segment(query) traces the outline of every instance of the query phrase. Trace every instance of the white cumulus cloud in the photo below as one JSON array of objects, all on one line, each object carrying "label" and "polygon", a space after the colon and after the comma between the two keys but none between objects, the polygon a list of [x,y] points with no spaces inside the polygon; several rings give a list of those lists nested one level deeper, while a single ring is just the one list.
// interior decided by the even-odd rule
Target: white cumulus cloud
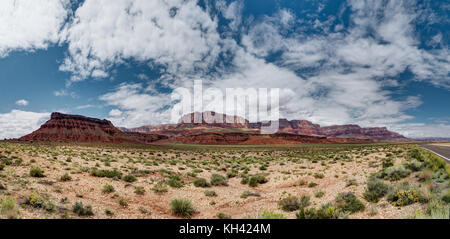
[{"label": "white cumulus cloud", "polygon": [[17,110],[12,110],[11,112],[7,113],[0,114],[0,139],[9,138],[18,138],[25,135],[30,133],[38,129],[42,123],[50,118],[50,113],[40,113],[32,112]]},{"label": "white cumulus cloud", "polygon": [[21,106],[27,106],[29,103],[27,100],[23,99],[16,101],[16,105]]},{"label": "white cumulus cloud", "polygon": [[2,0],[0,3],[0,57],[4,57],[14,50],[25,50],[46,49],[52,43],[57,43],[60,38],[60,30],[67,16],[69,0],[46,0],[42,1],[30,0]]}]

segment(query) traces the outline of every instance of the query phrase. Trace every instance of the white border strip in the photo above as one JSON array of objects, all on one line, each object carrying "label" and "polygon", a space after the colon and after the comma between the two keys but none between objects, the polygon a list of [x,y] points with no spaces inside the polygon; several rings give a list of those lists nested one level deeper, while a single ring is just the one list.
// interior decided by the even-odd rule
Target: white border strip
[{"label": "white border strip", "polygon": [[443,156],[425,147],[421,145],[423,148],[433,153],[446,160],[449,162],[450,162],[450,159],[445,157],[446,156]]}]

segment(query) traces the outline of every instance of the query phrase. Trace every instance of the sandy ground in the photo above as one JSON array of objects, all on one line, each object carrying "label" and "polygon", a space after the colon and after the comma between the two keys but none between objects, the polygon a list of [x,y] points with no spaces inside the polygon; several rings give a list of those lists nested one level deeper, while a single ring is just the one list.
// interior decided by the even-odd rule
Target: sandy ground
[{"label": "sandy ground", "polygon": [[[393,151],[398,150],[405,146],[380,146],[360,147],[350,150],[342,148],[326,154],[319,154],[324,159],[317,161],[307,159],[311,153],[305,153],[306,158],[302,158],[303,151],[235,149],[231,150],[184,150],[172,149],[164,150],[124,149],[72,146],[35,146],[12,144],[1,144],[0,154],[17,157],[23,160],[19,166],[6,166],[1,172],[0,183],[7,186],[7,190],[0,191],[0,195],[9,195],[15,198],[18,204],[23,204],[19,209],[19,218],[44,218],[79,217],[70,211],[74,202],[81,202],[85,205],[92,205],[94,215],[90,218],[178,218],[170,212],[170,201],[175,198],[187,198],[191,200],[196,212],[192,218],[216,218],[217,213],[225,213],[234,218],[242,218],[255,217],[264,210],[273,210],[283,214],[289,218],[295,218],[295,212],[282,212],[278,205],[279,200],[290,195],[296,196],[309,195],[314,207],[334,200],[338,193],[351,191],[364,202],[367,208],[372,207],[377,208],[374,216],[370,210],[349,215],[349,218],[408,218],[418,209],[424,209],[423,205],[417,203],[412,205],[399,208],[392,206],[385,198],[376,204],[367,203],[362,197],[366,184],[367,177],[381,168],[380,161]],[[242,184],[239,176],[228,179],[228,186],[214,186],[206,188],[195,187],[192,182],[197,178],[204,178],[209,181],[211,174],[217,173],[225,176],[225,171],[221,169],[244,165],[249,168],[249,175],[263,173],[267,175],[268,182],[254,187]],[[130,183],[120,180],[90,176],[86,169],[93,167],[108,169],[117,168],[125,175],[135,170],[149,170],[148,174],[138,177],[136,182]],[[153,192],[152,188],[157,182],[167,180],[167,176],[160,172],[161,168],[179,174],[185,186],[178,188],[168,187],[168,192],[160,194]],[[52,202],[58,209],[54,212],[48,212],[44,209],[30,207],[24,204],[33,191],[43,196],[47,202]],[[29,177],[29,170],[35,166],[44,170],[45,178]],[[241,198],[242,193],[246,190],[260,194],[259,198],[252,196],[245,199]],[[109,184],[115,188],[115,192],[108,194],[102,193],[103,186]],[[394,156],[396,163],[400,164],[404,159],[405,155],[401,153]],[[66,172],[72,177],[71,181],[64,182],[59,179]],[[187,175],[193,168],[202,169],[195,177]],[[212,190],[218,194],[214,197],[208,197],[204,195],[205,190]],[[145,189],[144,195],[137,195],[134,191],[139,186]],[[402,180],[417,184],[415,175]],[[356,179],[357,185],[347,186],[348,179]],[[267,165],[267,170],[260,170],[259,160]],[[119,199],[123,199],[128,203],[126,207],[119,205]],[[318,198],[314,195],[319,191],[324,192],[324,196]],[[115,214],[111,216],[105,214],[106,208]],[[310,182],[317,183],[316,187],[307,187]],[[104,160],[110,160],[110,166],[105,166]],[[314,174],[323,174],[323,178],[315,177]],[[343,157],[338,160],[332,160],[338,155]],[[247,162],[238,160],[247,157]],[[67,198],[63,203],[62,198]]]}]

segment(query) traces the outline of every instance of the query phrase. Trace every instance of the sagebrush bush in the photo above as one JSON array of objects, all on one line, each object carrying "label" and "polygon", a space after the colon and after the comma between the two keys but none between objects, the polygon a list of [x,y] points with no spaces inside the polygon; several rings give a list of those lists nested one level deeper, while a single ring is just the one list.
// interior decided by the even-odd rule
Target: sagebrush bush
[{"label": "sagebrush bush", "polygon": [[167,183],[170,187],[177,188],[181,188],[183,185],[183,183],[180,177],[175,175],[173,176],[171,176],[167,182]]},{"label": "sagebrush bush", "polygon": [[418,202],[425,202],[425,201],[419,190],[413,187],[406,183],[398,185],[390,190],[387,196],[388,201],[393,205],[399,207],[409,205]]},{"label": "sagebrush bush", "polygon": [[257,216],[257,219],[286,219],[286,218],[283,214],[268,210],[265,210]]},{"label": "sagebrush bush", "polygon": [[366,190],[363,194],[363,196],[367,201],[376,203],[383,197],[388,193],[389,187],[388,185],[384,183],[380,180],[373,177],[372,177],[368,179]]},{"label": "sagebrush bush", "polygon": [[289,196],[279,201],[278,204],[281,208],[281,209],[285,211],[290,212],[298,210],[301,206],[300,200],[297,197],[293,196]]},{"label": "sagebrush bush", "polygon": [[360,211],[364,211],[365,210],[365,206],[352,192],[349,192],[345,193],[339,193],[337,197],[336,198],[336,203],[338,208],[344,212],[348,212],[353,213]]},{"label": "sagebrush bush", "polygon": [[195,210],[192,204],[191,200],[183,198],[178,198],[180,199],[173,199],[170,204],[171,211],[173,215],[179,216],[181,217],[190,218],[195,212]]},{"label": "sagebrush bush", "polygon": [[227,214],[223,213],[218,213],[217,216],[219,219],[231,219],[231,216]]},{"label": "sagebrush bush", "polygon": [[207,180],[203,178],[198,178],[200,179],[197,179],[193,182],[194,186],[199,187],[210,187],[210,185],[207,181]]},{"label": "sagebrush bush", "polygon": [[66,173],[64,174],[60,177],[61,182],[62,181],[71,181],[72,179],[72,178],[68,173]]},{"label": "sagebrush bush", "polygon": [[13,197],[7,196],[3,196],[1,197],[0,198],[0,213],[4,215],[9,219],[13,219],[17,218],[18,214],[17,204]]},{"label": "sagebrush bush", "polygon": [[152,191],[153,191],[158,194],[160,194],[168,192],[168,189],[166,184],[162,182],[159,182],[153,186]]},{"label": "sagebrush bush", "polygon": [[122,177],[122,179],[123,181],[131,183],[137,181],[137,180],[136,176],[132,175],[133,174],[129,174],[127,175]]},{"label": "sagebrush bush", "polygon": [[27,200],[27,204],[35,208],[44,208],[45,206],[45,201],[43,197],[36,192],[32,192],[28,197]]},{"label": "sagebrush bush", "polygon": [[227,184],[226,178],[223,176],[219,174],[212,174],[211,177],[210,182],[211,180],[211,185],[218,186],[222,185],[226,186]]},{"label": "sagebrush bush", "polygon": [[343,217],[343,216],[339,209],[334,206],[333,204],[329,203],[325,204],[323,204],[318,210],[314,208],[309,208],[301,207],[298,213],[296,213],[296,218],[299,219],[337,219]]},{"label": "sagebrush bush", "polygon": [[399,165],[397,166],[393,166],[386,168],[380,172],[379,177],[382,178],[392,181],[396,181],[406,177],[410,175],[411,171],[408,169],[406,169],[403,165]]},{"label": "sagebrush bush", "polygon": [[30,168],[30,173],[29,173],[31,177],[36,177],[41,178],[39,177],[44,177],[44,171],[42,169],[36,168],[32,168],[31,170]]},{"label": "sagebrush bush", "polygon": [[71,210],[79,216],[90,216],[94,215],[93,210],[92,212],[92,207],[93,206],[89,205],[84,206],[82,202],[76,202],[73,206]]},{"label": "sagebrush bush", "polygon": [[212,197],[218,196],[217,195],[217,193],[215,191],[207,190],[204,192],[205,196]]},{"label": "sagebrush bush", "polygon": [[92,170],[91,168],[90,174],[91,176],[100,177],[114,178],[119,179],[122,177],[122,173],[116,169],[110,170],[101,170],[94,168]]},{"label": "sagebrush bush", "polygon": [[103,186],[102,192],[106,194],[110,193],[115,192],[115,188],[111,185],[107,184],[109,185],[104,185],[104,188]]}]

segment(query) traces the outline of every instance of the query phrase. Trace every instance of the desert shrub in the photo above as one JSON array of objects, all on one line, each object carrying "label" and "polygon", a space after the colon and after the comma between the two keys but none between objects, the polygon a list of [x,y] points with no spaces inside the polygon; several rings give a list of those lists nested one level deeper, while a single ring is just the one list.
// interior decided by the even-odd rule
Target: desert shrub
[{"label": "desert shrub", "polygon": [[231,219],[231,216],[227,214],[223,213],[218,213],[217,216],[219,219]]},{"label": "desert shrub", "polygon": [[442,201],[447,202],[445,203],[450,203],[450,189],[444,192],[443,193],[442,198],[441,196]]},{"label": "desert shrub", "polygon": [[209,187],[210,185],[207,181],[207,180],[203,178],[198,178],[200,179],[197,179],[193,182],[194,186],[199,187]]},{"label": "desert shrub", "polygon": [[134,193],[138,195],[143,195],[145,194],[145,190],[144,187],[140,186],[136,186],[135,189]]},{"label": "desert shrub", "polygon": [[267,182],[268,182],[268,181],[264,174],[259,174],[255,175],[251,177],[250,176],[249,182],[249,186],[254,187],[255,187],[259,184],[263,184]]},{"label": "desert shrub", "polygon": [[300,198],[300,207],[303,207],[304,208],[309,206],[310,204],[310,196],[306,195],[302,195]]},{"label": "desert shrub", "polygon": [[325,194],[326,193],[321,190],[317,191],[314,193],[314,194],[316,198],[320,198],[324,196]]},{"label": "desert shrub", "polygon": [[207,190],[204,192],[205,196],[212,197],[217,196],[217,193],[215,191]]},{"label": "desert shrub", "polygon": [[212,185],[216,186],[225,185],[225,186],[227,185],[226,178],[223,176],[219,174],[212,174],[210,180]]},{"label": "desert shrub", "polygon": [[133,174],[129,174],[127,175],[122,177],[122,179],[123,181],[131,183],[137,181],[137,180],[136,176],[132,175]]},{"label": "desert shrub", "polygon": [[337,219],[342,217],[342,212],[341,214],[340,210],[330,203],[326,203],[328,204],[323,204],[320,209],[310,208],[301,207],[298,213],[296,213],[296,218],[299,219]]},{"label": "desert shrub", "polygon": [[299,209],[301,205],[299,200],[297,197],[293,196],[289,196],[279,201],[278,204],[281,208],[283,210],[289,212],[295,211]]},{"label": "desert shrub", "polygon": [[94,215],[93,210],[92,212],[92,207],[93,206],[89,205],[84,206],[82,202],[76,202],[73,206],[71,210],[79,216],[90,216]]},{"label": "desert shrub", "polygon": [[172,175],[174,176],[171,176],[167,182],[167,183],[170,187],[177,188],[181,188],[183,185],[183,183],[180,177],[176,175]]},{"label": "desert shrub", "polygon": [[414,172],[421,170],[423,167],[423,163],[415,159],[409,162],[405,163],[405,167],[410,170]]},{"label": "desert shrub", "polygon": [[120,206],[124,207],[124,208],[128,207],[128,202],[123,198],[119,198],[118,202]]},{"label": "desert shrub", "polygon": [[158,194],[166,193],[168,190],[168,189],[166,184],[162,182],[159,182],[153,186],[152,191],[153,191]]},{"label": "desert shrub", "polygon": [[122,177],[122,173],[116,169],[110,170],[101,170],[94,168],[92,170],[91,168],[90,174],[91,176],[100,177],[115,178],[119,179]]},{"label": "desert shrub", "polygon": [[30,171],[29,175],[32,177],[36,177],[41,178],[39,177],[44,177],[44,171],[41,169],[37,168],[34,168],[30,169]]},{"label": "desert shrub", "polygon": [[229,169],[226,173],[227,178],[233,178],[237,176],[238,172],[234,169],[230,170]]},{"label": "desert shrub", "polygon": [[384,197],[387,193],[389,189],[389,186],[380,180],[373,177],[370,177],[368,180],[366,190],[363,194],[363,196],[367,201],[376,203],[378,202],[380,198]]},{"label": "desert shrub", "polygon": [[268,210],[265,210],[257,216],[257,219],[286,219],[286,218],[283,214]]},{"label": "desert shrub", "polygon": [[2,196],[4,197],[0,197],[0,213],[7,216],[8,219],[12,219],[17,218],[18,215],[17,204],[13,197],[7,196]]},{"label": "desert shrub", "polygon": [[67,173],[66,173],[60,177],[60,180],[63,181],[71,181],[72,179],[72,177]]},{"label": "desert shrub", "polygon": [[433,171],[429,169],[427,169],[423,170],[423,171],[419,173],[418,177],[420,181],[428,181],[432,179],[433,175]]},{"label": "desert shrub", "polygon": [[4,169],[5,165],[6,164],[0,163],[0,171],[2,171]]},{"label": "desert shrub", "polygon": [[313,176],[318,179],[320,179],[324,178],[324,174],[320,173],[315,173]]},{"label": "desert shrub", "polygon": [[115,192],[115,188],[111,185],[107,184],[106,186],[105,184],[102,190],[102,192],[106,194],[110,193]]},{"label": "desert shrub", "polygon": [[251,196],[259,197],[260,195],[261,194],[257,193],[246,190],[246,191],[243,192],[240,197],[244,199],[245,199]]},{"label": "desert shrub", "polygon": [[355,186],[359,185],[358,184],[357,180],[355,179],[349,179],[348,181],[347,179],[346,186],[346,187]]},{"label": "desert shrub", "polygon": [[308,185],[309,188],[312,188],[317,186],[318,184],[314,182],[310,182]]},{"label": "desert shrub", "polygon": [[386,168],[393,166],[394,166],[394,160],[391,158],[384,158],[382,161],[382,165],[383,169]]},{"label": "desert shrub", "polygon": [[240,182],[242,184],[248,184],[249,182],[249,178],[247,177],[243,177]]},{"label": "desert shrub", "polygon": [[345,193],[341,193],[336,197],[336,201],[337,207],[338,208],[344,212],[348,212],[353,213],[360,211],[364,211],[365,210],[365,206],[352,192],[349,192]]},{"label": "desert shrub", "polygon": [[35,208],[44,208],[45,206],[45,201],[43,197],[36,192],[32,192],[28,197],[26,203],[31,206]]},{"label": "desert shrub", "polygon": [[379,177],[382,178],[392,181],[396,181],[406,177],[410,175],[411,171],[410,170],[405,168],[403,165],[398,165],[400,166],[393,166],[386,168],[380,172]]},{"label": "desert shrub", "polygon": [[437,199],[434,199],[429,202],[427,207],[426,214],[425,214],[420,211],[416,211],[415,216],[415,218],[420,219],[450,219],[450,205],[444,205],[442,201]]},{"label": "desert shrub", "polygon": [[387,198],[389,202],[393,205],[399,207],[409,205],[420,201],[421,197],[417,189],[411,187],[407,184],[401,184],[403,185],[399,185],[391,190],[388,194]]},{"label": "desert shrub", "polygon": [[195,213],[195,209],[193,208],[191,200],[189,200],[184,198],[181,198],[177,199],[173,199],[170,203],[171,210],[172,214],[178,216],[182,217],[189,218]]}]

